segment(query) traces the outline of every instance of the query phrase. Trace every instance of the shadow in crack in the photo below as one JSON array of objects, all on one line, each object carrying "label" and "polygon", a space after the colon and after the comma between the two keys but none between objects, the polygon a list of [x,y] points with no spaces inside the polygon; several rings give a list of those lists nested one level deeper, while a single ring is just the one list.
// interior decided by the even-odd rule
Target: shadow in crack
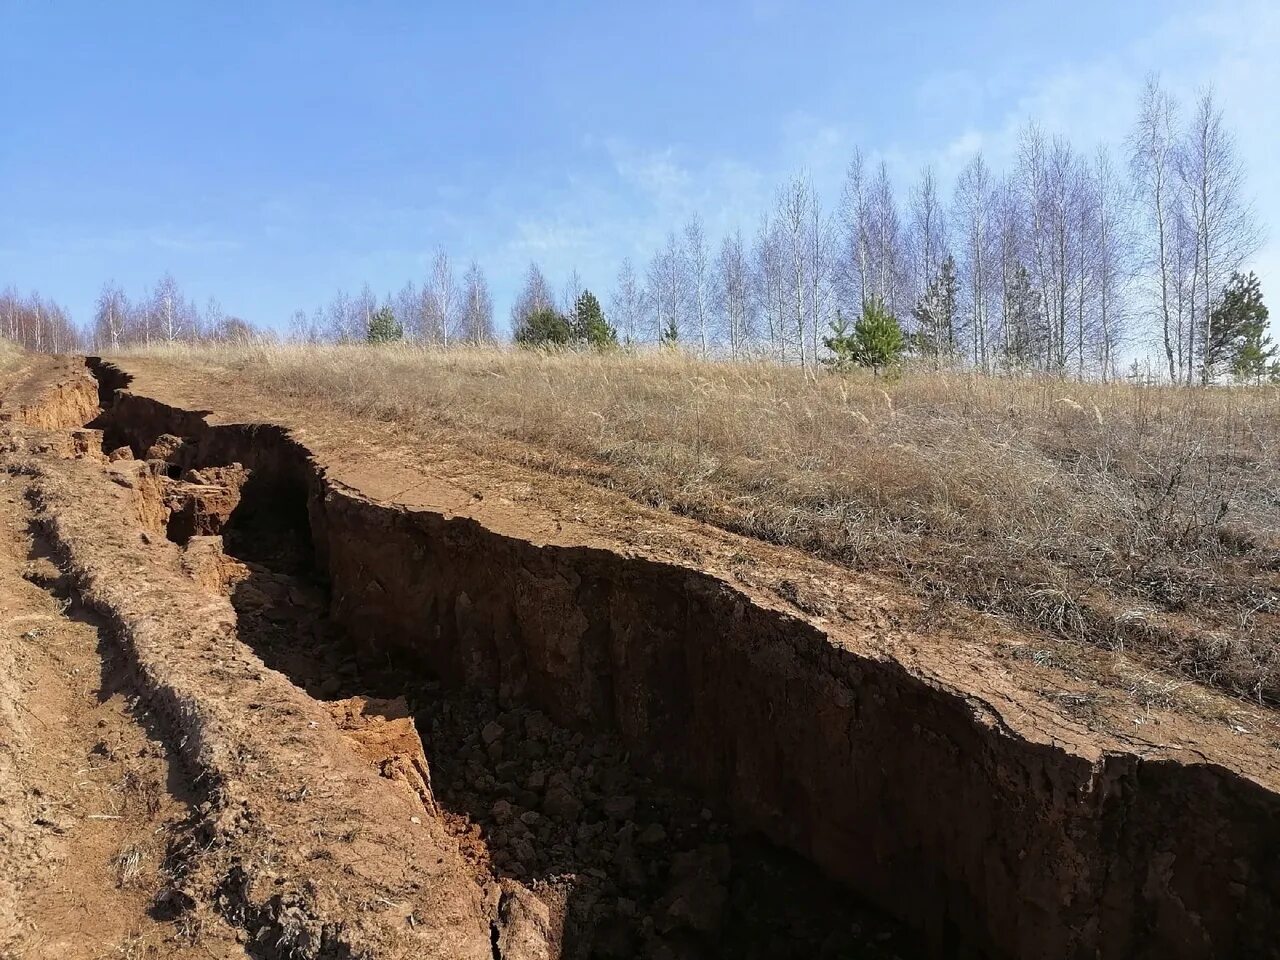
[{"label": "shadow in crack", "polygon": [[918,956],[919,946],[900,928],[825,878],[806,861],[734,828],[696,798],[652,781],[609,731],[574,731],[557,725],[530,705],[500,703],[491,691],[449,688],[412,663],[374,657],[328,618],[329,592],[315,561],[304,488],[286,483],[256,482],[251,476],[221,531],[226,552],[245,567],[230,596],[238,614],[240,635],[265,662],[316,698],[330,702],[362,697],[393,701],[402,698],[414,718],[430,768],[430,789],[448,826],[480,874],[519,881],[549,907],[552,928],[561,932],[552,950],[565,957],[775,958]]}]

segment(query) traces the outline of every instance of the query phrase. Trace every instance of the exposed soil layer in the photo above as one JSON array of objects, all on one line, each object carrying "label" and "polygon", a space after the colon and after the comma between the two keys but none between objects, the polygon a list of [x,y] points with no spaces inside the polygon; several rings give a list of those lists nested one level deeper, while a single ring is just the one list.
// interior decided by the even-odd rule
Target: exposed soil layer
[{"label": "exposed soil layer", "polygon": [[329,595],[312,555],[305,500],[250,482],[221,532],[229,552],[246,566],[232,593],[241,635],[269,666],[281,671],[315,698],[333,702],[341,715],[353,704],[375,703],[380,716],[391,717],[397,703],[422,733],[422,741],[393,746],[373,745],[376,762],[423,756],[407,775],[449,825],[479,876],[517,882],[549,905],[554,955],[569,957],[892,957],[919,954],[919,947],[897,926],[822,877],[813,866],[755,837],[741,835],[689,794],[662,786],[636,770],[617,735],[570,731],[527,705],[500,704],[494,691],[443,684],[397,650],[376,657],[328,619]]},{"label": "exposed soil layer", "polygon": [[[127,675],[172,771],[182,771],[172,816],[162,804],[153,817],[146,802],[93,811],[79,824],[82,803],[63,811],[58,774],[22,763],[44,745],[74,756],[81,727],[76,715],[38,714],[46,723],[24,723],[20,700],[0,748],[0,817],[22,845],[5,845],[3,917],[1,957],[235,956],[278,958],[447,956],[492,960],[495,934],[529,929],[515,920],[495,926],[508,896],[495,885],[483,888],[437,817],[427,815],[423,796],[368,759],[369,732],[338,719],[259,660],[237,635],[235,612],[224,592],[239,576],[240,564],[223,553],[219,537],[191,536],[182,547],[164,537],[173,503],[212,484],[170,479],[170,463],[103,456],[102,433],[79,431],[97,442],[84,451],[66,434],[11,424],[3,429],[5,468],[24,485],[21,506],[50,547],[50,578],[99,624],[105,650]],[[100,840],[75,847],[80,859],[44,880],[24,867],[45,842],[17,800],[53,790],[60,828]],[[111,829],[127,839],[141,830],[152,833],[150,845],[121,859],[121,875],[144,877],[138,891],[114,897]],[[359,716],[355,726],[386,727],[380,716]],[[50,655],[31,657],[47,674]],[[52,905],[37,902],[42,891],[53,891]],[[71,768],[76,781],[88,780],[85,769]],[[102,749],[126,759],[108,740]]]},{"label": "exposed soil layer", "polygon": [[[499,889],[485,915],[499,956],[554,952],[769,955],[791,943],[805,955],[905,949],[908,941],[843,900],[814,867],[919,931],[931,953],[1008,957],[1277,955],[1273,921],[1280,906],[1280,800],[1271,781],[1239,773],[1227,757],[1176,759],[1163,749],[1094,751],[1016,730],[967,690],[889,658],[869,655],[810,615],[773,603],[710,573],[642,556],[512,534],[454,510],[416,509],[372,499],[332,478],[290,431],[271,425],[211,424],[207,417],[122,390],[101,422],[110,451],[123,444],[153,464],[133,470],[136,520],[186,541],[188,565],[232,589],[241,639],[315,698],[405,700],[427,745],[417,783],[413,749],[387,760],[430,823],[441,819],[483,890]],[[209,534],[221,534],[233,559],[198,561]],[[797,856],[742,839],[754,833]]]}]

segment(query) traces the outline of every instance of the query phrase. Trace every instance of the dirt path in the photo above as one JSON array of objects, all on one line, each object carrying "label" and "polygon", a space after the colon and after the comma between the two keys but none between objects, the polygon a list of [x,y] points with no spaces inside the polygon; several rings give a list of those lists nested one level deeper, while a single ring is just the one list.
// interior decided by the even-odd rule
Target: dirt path
[{"label": "dirt path", "polygon": [[0,876],[5,877],[0,911],[6,956],[29,958],[172,957],[245,956],[235,940],[178,928],[154,917],[153,901],[166,885],[168,845],[181,839],[191,812],[191,788],[163,744],[149,732],[150,718],[131,693],[129,672],[114,648],[82,611],[56,598],[60,574],[28,535],[22,478],[4,476],[0,482],[0,655],[7,666],[0,683],[0,809],[6,841],[0,849]]},{"label": "dirt path", "polygon": [[57,597],[63,584],[58,570],[31,536],[26,477],[0,473],[0,957],[30,960],[166,957],[242,957],[246,955],[229,931],[182,928],[159,918],[155,898],[167,886],[170,846],[183,840],[192,811],[190,784],[151,728],[151,719],[135,698],[129,671],[116,648],[81,609]]}]

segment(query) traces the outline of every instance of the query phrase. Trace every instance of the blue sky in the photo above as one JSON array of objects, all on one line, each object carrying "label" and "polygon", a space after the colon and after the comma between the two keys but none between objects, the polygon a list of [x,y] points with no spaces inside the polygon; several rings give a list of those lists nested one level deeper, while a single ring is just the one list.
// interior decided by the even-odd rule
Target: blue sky
[{"label": "blue sky", "polygon": [[501,324],[528,262],[536,258],[556,285],[575,267],[587,285],[607,293],[623,256],[645,261],[668,230],[698,211],[712,233],[741,224],[748,231],[783,179],[804,167],[834,205],[840,176],[854,148],[886,161],[904,186],[929,162],[947,184],[976,148],[998,169],[1007,166],[1020,124],[1032,116],[1084,147],[1125,136],[1145,73],[1155,69],[1183,101],[1211,82],[1237,136],[1266,242],[1254,265],[1280,314],[1280,162],[1280,5],[1262,2],[976,3],[526,3],[84,3],[0,0],[0,281],[53,296],[86,321],[104,279],[140,295],[168,269],[198,303],[215,294],[226,310],[258,323],[283,326],[291,312],[368,281],[380,295],[425,275],[432,252],[442,245],[460,265],[476,258],[490,277]]}]

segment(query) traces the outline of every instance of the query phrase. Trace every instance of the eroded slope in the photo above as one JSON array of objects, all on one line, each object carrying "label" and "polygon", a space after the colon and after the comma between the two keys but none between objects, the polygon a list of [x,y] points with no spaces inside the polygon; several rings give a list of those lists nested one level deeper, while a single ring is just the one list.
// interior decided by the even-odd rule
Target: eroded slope
[{"label": "eroded slope", "polygon": [[[441,439],[440,452],[398,450],[387,427],[319,423],[283,403],[198,389],[171,372],[144,365],[103,424],[113,443],[126,439],[139,456],[164,434],[179,440],[169,459],[179,471],[242,464],[275,502],[302,504],[313,561],[331,591],[330,614],[364,654],[423,671],[455,689],[488,691],[502,704],[537,708],[568,728],[610,730],[646,774],[693,790],[735,824],[790,848],[923,932],[936,952],[974,946],[996,956],[1198,956],[1275,951],[1268,933],[1277,898],[1276,746],[1271,718],[1245,711],[1201,690],[1141,708],[1097,684],[1101,671],[1063,671],[1035,654],[1037,642],[975,619],[944,618],[884,584],[579,490],[557,490],[545,479],[497,466],[490,477]],[[234,424],[238,410],[260,402],[294,429]]]}]

